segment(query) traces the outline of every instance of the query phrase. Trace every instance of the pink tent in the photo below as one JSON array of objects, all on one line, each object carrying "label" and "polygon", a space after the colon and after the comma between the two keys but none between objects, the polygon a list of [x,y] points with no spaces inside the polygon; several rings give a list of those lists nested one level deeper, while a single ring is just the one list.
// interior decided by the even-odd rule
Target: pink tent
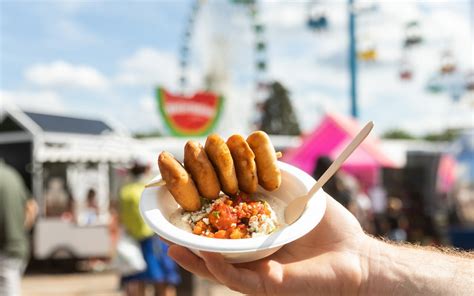
[{"label": "pink tent", "polygon": [[[353,138],[354,138],[361,128],[357,122],[353,119],[334,114],[327,114],[323,119],[318,127],[311,133],[303,137],[303,143],[298,147],[285,152],[282,160],[298,167],[310,174],[313,172],[317,159],[321,156],[328,156],[332,159],[336,158]],[[370,135],[346,161],[343,166],[343,170],[355,176],[361,183],[364,189],[372,187],[377,181],[381,167],[396,167],[395,163],[384,154],[378,147],[378,141],[372,137]]]}]

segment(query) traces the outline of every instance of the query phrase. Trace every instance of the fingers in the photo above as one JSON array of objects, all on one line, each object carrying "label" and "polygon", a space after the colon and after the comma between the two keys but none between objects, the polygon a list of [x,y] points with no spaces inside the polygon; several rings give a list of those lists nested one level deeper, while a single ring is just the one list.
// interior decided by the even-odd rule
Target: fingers
[{"label": "fingers", "polygon": [[185,269],[190,272],[204,278],[217,282],[216,278],[210,273],[205,264],[204,261],[187,249],[181,246],[171,244],[168,250],[168,255],[178,264]]},{"label": "fingers", "polygon": [[246,294],[259,294],[264,292],[264,286],[257,272],[242,268],[237,268],[230,264],[225,262],[223,258],[220,254],[200,251],[203,259],[200,258],[186,248],[177,245],[171,244],[168,250],[168,255],[182,267],[188,271],[199,276],[222,284],[236,291]]},{"label": "fingers", "polygon": [[233,290],[246,294],[260,294],[264,292],[264,286],[258,273],[249,269],[237,268],[231,264],[225,262],[223,256],[219,254],[201,251],[201,255],[203,258],[206,265],[207,269],[219,282]]}]

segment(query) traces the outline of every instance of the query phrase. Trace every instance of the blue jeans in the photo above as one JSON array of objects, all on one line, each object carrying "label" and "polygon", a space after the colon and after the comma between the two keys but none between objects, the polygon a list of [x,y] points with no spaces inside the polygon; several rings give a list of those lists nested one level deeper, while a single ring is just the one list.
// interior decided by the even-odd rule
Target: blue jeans
[{"label": "blue jeans", "polygon": [[24,261],[19,258],[7,256],[6,254],[0,253],[0,295],[11,296],[21,296],[21,277],[23,273],[25,266]]},{"label": "blue jeans", "polygon": [[167,254],[168,246],[157,237],[153,236],[140,241],[140,245],[143,257],[147,265],[146,271],[122,277],[121,283],[125,283],[129,281],[142,281],[150,283],[165,283],[173,285],[179,284],[181,280],[178,268],[176,264]]}]

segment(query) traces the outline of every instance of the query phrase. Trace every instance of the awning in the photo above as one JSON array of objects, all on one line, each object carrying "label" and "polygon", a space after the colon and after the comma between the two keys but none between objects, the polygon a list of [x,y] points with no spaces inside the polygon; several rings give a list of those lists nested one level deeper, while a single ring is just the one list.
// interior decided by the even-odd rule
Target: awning
[{"label": "awning", "polygon": [[150,153],[142,147],[141,143],[132,138],[119,136],[96,136],[46,135],[42,143],[41,142],[35,150],[35,161],[40,162],[101,162],[124,163],[128,162],[135,157],[142,157]]}]

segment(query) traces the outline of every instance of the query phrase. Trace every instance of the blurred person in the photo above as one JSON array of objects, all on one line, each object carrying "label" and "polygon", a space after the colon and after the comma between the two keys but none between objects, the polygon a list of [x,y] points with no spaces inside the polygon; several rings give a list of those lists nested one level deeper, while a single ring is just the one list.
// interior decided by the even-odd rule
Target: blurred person
[{"label": "blurred person", "polygon": [[354,203],[354,212],[351,211],[357,219],[361,225],[364,230],[368,233],[373,234],[374,232],[373,216],[372,203],[368,195],[363,191],[358,179],[351,175],[347,174],[344,177],[344,178],[351,196],[353,197]]},{"label": "blurred person", "polygon": [[20,175],[10,166],[6,164],[0,158],[0,295],[11,296],[21,295],[21,277],[27,262],[29,253],[29,243],[28,232],[33,225],[37,215],[38,209],[36,202],[31,197],[28,192]]},{"label": "blurred person", "polygon": [[70,202],[71,196],[66,187],[65,182],[62,178],[58,177],[53,177],[48,180],[44,194],[44,197],[46,201],[46,215],[49,217],[60,217],[63,213],[68,211],[70,207]]},{"label": "blurred person", "polygon": [[[79,221],[81,225],[96,225],[100,222],[99,217],[100,219],[100,212],[98,204],[97,205],[96,190],[93,188],[91,188],[87,191],[85,203],[85,207],[80,212],[80,216]],[[96,257],[91,257],[84,261],[82,266],[86,270],[99,271],[103,271],[106,267],[104,260]]]},{"label": "blurred person", "polygon": [[150,168],[149,164],[142,160],[135,160],[130,170],[131,177],[131,181],[120,189],[119,210],[119,217],[120,221],[128,235],[139,242],[142,253],[147,266],[145,271],[122,277],[121,282],[125,287],[127,295],[144,295],[145,291],[145,283],[151,283],[154,285],[155,295],[176,295],[176,286],[181,280],[178,268],[174,261],[167,254],[168,246],[159,239],[143,220],[139,211],[139,203],[142,191],[144,190]]},{"label": "blurred person", "polygon": [[403,203],[400,198],[394,197],[389,197],[387,207],[387,217],[389,226],[388,239],[395,241],[407,241],[407,232],[408,224],[407,219],[403,213]]},{"label": "blurred person", "polygon": [[83,215],[85,219],[85,223],[88,224],[93,224],[97,222],[99,214],[99,208],[97,202],[95,189],[91,188],[90,188],[87,193],[86,198],[86,205],[84,210],[83,211]]},{"label": "blurred person", "polygon": [[115,250],[116,247],[118,242],[120,231],[120,225],[118,207],[118,202],[116,198],[110,200],[109,207],[109,213],[108,228],[111,240],[111,245],[112,249],[111,251]]},{"label": "blurred person", "polygon": [[[356,205],[353,197],[349,189],[345,183],[342,175],[340,171],[337,171],[323,186],[323,190],[334,198],[345,207],[349,209],[352,213],[356,211]],[[330,166],[332,164],[332,160],[327,156],[320,156],[316,161],[316,165],[312,175],[314,179],[318,180]]]},{"label": "blurred person", "polygon": [[353,215],[332,197],[326,194],[327,206],[324,216],[318,226],[301,238],[286,245],[270,256],[257,261],[239,264],[228,264],[220,254],[201,251],[201,259],[186,248],[178,245],[170,244],[169,255],[184,268],[197,275],[210,280],[215,281],[241,293],[256,295],[429,295],[472,295],[474,284],[474,253],[457,252],[449,249],[439,249],[402,244],[392,244],[373,238],[365,233]]},{"label": "blurred person", "polygon": [[377,182],[375,185],[368,190],[368,194],[370,198],[372,206],[373,211],[375,215],[379,214],[383,214],[385,212],[387,205],[387,193],[385,189],[380,183],[381,182]]},{"label": "blurred person", "polygon": [[69,193],[68,197],[67,206],[65,211],[61,214],[61,218],[63,221],[72,222],[76,222],[76,212],[75,207],[76,209],[76,204],[73,197]]}]

